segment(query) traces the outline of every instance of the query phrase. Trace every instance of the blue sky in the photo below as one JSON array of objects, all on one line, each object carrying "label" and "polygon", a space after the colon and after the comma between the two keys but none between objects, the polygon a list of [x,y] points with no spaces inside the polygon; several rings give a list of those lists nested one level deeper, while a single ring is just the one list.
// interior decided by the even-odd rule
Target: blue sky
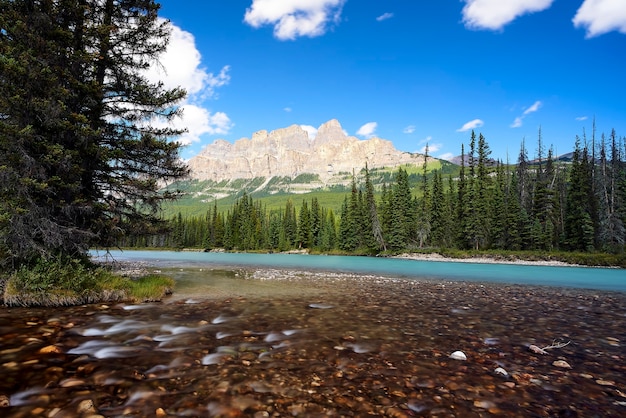
[{"label": "blue sky", "polygon": [[187,144],[182,157],[189,158],[218,138],[233,142],[263,128],[269,131],[297,124],[312,132],[329,119],[338,119],[347,134],[363,139],[373,136],[391,140],[400,151],[420,152],[428,142],[430,154],[441,158],[460,154],[461,143],[468,143],[472,127],[485,136],[495,158],[516,160],[523,139],[531,157],[535,154],[539,127],[545,146],[553,145],[557,155],[572,151],[576,135],[591,134],[594,117],[598,135],[615,129],[619,136],[626,136],[626,0],[446,0],[418,1],[396,0],[163,0],[160,15],[173,23],[172,41],[167,53],[161,58],[164,70],[151,74],[169,85],[180,85],[190,92],[184,106],[184,119],[177,122],[190,130],[180,141]]}]

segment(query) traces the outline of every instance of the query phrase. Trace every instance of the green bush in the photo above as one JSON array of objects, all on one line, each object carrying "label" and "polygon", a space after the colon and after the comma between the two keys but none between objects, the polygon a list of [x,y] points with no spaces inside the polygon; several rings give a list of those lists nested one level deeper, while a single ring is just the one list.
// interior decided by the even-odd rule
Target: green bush
[{"label": "green bush", "polygon": [[172,293],[174,285],[174,280],[165,276],[152,274],[150,275],[144,276],[136,280],[130,280],[129,298],[135,302],[141,302],[158,301],[167,295]]},{"label": "green bush", "polygon": [[152,275],[135,280],[117,275],[102,267],[96,266],[79,259],[60,258],[55,260],[39,260],[31,265],[23,266],[8,276],[5,283],[3,294],[5,304],[12,306],[68,306],[88,303],[128,301],[137,302],[161,300],[164,296],[171,293],[174,285],[173,280],[164,276]]}]

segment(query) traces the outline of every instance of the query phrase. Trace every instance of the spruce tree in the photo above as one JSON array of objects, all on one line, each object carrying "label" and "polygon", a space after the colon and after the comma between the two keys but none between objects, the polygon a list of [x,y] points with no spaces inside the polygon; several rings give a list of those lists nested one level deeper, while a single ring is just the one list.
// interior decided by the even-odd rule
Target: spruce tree
[{"label": "spruce tree", "polygon": [[413,205],[407,171],[400,167],[396,174],[396,182],[392,190],[390,201],[390,223],[389,236],[387,240],[389,247],[395,249],[408,248],[414,223],[413,220],[414,214]]},{"label": "spruce tree", "polygon": [[180,144],[168,140],[181,132],[149,123],[155,115],[170,120],[178,114],[176,104],[186,95],[182,89],[167,90],[160,84],[151,84],[142,72],[165,50],[169,39],[169,24],[157,17],[159,4],[146,0],[69,0],[61,2],[18,0],[2,0],[0,6],[0,115],[0,263],[6,264],[62,255],[84,256],[90,246],[98,244],[112,245],[120,235],[154,231],[159,219],[159,206],[162,201],[176,197],[177,191],[160,192],[160,182],[178,179],[188,171],[178,156]]},{"label": "spruce tree", "polygon": [[430,196],[430,190],[428,186],[427,172],[428,168],[427,161],[428,163],[428,145],[425,146],[424,159],[422,166],[422,179],[421,190],[422,194],[420,202],[415,206],[419,208],[416,215],[416,234],[419,247],[422,248],[425,244],[430,234],[431,230]]},{"label": "spruce tree", "polygon": [[367,165],[366,163],[365,172],[365,208],[366,216],[365,220],[366,224],[366,246],[371,249],[381,250],[380,249],[386,250],[386,244],[384,239],[382,227],[379,219],[377,206],[375,201],[374,188]]},{"label": "spruce tree", "polygon": [[440,170],[435,170],[433,177],[433,181],[430,208],[431,217],[430,218],[430,229],[431,245],[440,247],[447,246],[445,243],[445,237],[448,232],[446,226],[447,220],[450,216],[445,200],[443,187],[443,183]]},{"label": "spruce tree", "polygon": [[570,174],[570,181],[567,194],[564,230],[566,247],[571,250],[586,251],[592,250],[594,246],[594,227],[589,198],[591,191],[591,173],[589,169],[588,153],[586,143],[582,150],[580,140],[577,136]]},{"label": "spruce tree", "polygon": [[297,228],[297,238],[298,248],[312,248],[312,240],[313,236],[312,232],[311,215],[307,202],[304,198],[303,200],[299,215],[299,220]]}]

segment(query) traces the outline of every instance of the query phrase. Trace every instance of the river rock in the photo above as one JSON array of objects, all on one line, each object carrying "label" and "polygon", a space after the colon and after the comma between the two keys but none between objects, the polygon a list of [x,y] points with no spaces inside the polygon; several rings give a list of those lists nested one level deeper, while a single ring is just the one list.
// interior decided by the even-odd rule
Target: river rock
[{"label": "river rock", "polygon": [[572,368],[570,364],[563,360],[556,360],[551,364],[556,367],[571,369]]}]

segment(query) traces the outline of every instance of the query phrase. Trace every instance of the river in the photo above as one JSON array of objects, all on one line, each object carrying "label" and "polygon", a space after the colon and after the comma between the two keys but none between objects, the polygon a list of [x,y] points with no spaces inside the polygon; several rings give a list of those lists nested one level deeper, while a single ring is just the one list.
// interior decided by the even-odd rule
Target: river
[{"label": "river", "polygon": [[397,259],[271,254],[238,254],[130,251],[109,253],[115,260],[139,264],[149,271],[161,271],[176,278],[175,294],[159,304],[99,304],[60,309],[0,308],[0,417],[106,417],[129,416],[268,417],[299,416],[480,417],[484,416],[543,417],[563,416],[618,417],[626,415],[626,298],[623,270],[586,268],[429,262]]},{"label": "river", "polygon": [[215,268],[250,267],[342,272],[381,275],[414,279],[437,279],[532,285],[584,288],[626,292],[626,270],[613,268],[595,268],[587,267],[453,262],[439,262],[377,257],[328,256],[296,254],[254,254],[244,253],[148,251],[121,251],[117,250],[108,253],[100,251],[92,253],[100,258],[125,262],[140,261],[157,267],[178,268]]}]

